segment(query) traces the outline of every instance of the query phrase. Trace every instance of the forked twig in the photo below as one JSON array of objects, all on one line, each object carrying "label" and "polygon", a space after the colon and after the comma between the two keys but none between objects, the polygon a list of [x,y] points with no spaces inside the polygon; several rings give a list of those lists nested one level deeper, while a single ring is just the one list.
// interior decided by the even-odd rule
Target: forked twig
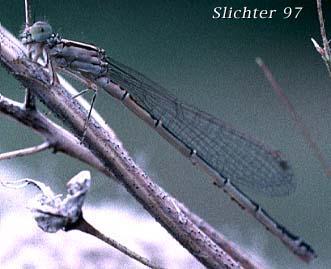
[{"label": "forked twig", "polygon": [[320,24],[321,37],[322,37],[324,49],[325,50],[325,54],[326,58],[330,64],[330,50],[329,43],[327,38],[325,29],[324,20],[322,9],[322,5],[321,0],[316,0],[317,4],[317,8],[318,16]]},{"label": "forked twig", "polygon": [[330,79],[331,79],[331,61],[330,63],[331,57],[330,48],[325,29],[324,20],[322,9],[322,5],[321,0],[316,0],[317,5],[318,19],[319,19],[321,35],[323,43],[323,48],[321,48],[317,42],[312,38],[311,39],[317,52],[321,55],[324,62],[326,66]]}]

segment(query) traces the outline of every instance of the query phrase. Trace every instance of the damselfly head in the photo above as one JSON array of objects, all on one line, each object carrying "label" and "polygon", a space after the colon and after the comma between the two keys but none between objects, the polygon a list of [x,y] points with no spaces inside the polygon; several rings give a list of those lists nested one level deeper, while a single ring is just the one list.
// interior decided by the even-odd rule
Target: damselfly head
[{"label": "damselfly head", "polygon": [[50,24],[44,21],[37,21],[31,26],[26,28],[21,35],[23,45],[24,44],[37,43],[41,43],[45,42],[50,38],[53,33],[53,30]]}]

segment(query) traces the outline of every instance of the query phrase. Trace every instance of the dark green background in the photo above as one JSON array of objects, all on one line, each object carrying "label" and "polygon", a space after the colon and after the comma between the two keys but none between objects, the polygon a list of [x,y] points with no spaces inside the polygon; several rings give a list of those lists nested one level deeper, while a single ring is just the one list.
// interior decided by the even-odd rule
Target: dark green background
[{"label": "dark green background", "polygon": [[[330,118],[331,85],[323,63],[313,47],[310,38],[321,41],[315,1],[116,1],[33,1],[32,11],[36,20],[47,20],[63,37],[96,44],[106,50],[108,54],[120,61],[140,71],[171,90],[182,100],[227,121],[282,151],[291,162],[298,184],[297,191],[288,197],[270,198],[246,191],[273,216],[292,231],[300,235],[316,249],[319,257],[313,264],[306,266],[289,253],[286,248],[251,217],[241,210],[222,192],[214,188],[207,177],[196,169],[174,149],[118,102],[101,90],[95,106],[122,140],[125,146],[134,158],[161,186],[238,243],[264,257],[273,268],[330,268],[331,238],[330,224],[331,216],[330,179],[326,177],[319,163],[314,157],[282,104],[255,63],[255,57],[260,56],[270,68],[297,111],[311,131],[331,167]],[[77,172],[88,167],[63,155],[45,152],[38,155],[2,162],[1,170],[11,167],[19,173],[15,178],[28,177],[43,180],[57,186],[59,192],[64,190],[64,183]],[[30,130],[2,116],[0,120],[1,131],[0,144],[1,152],[34,145],[40,141]],[[144,212],[122,187],[92,169],[93,181],[92,190],[88,199],[91,202],[122,200]],[[212,11],[215,6],[249,7],[263,9],[277,9],[278,13],[271,20],[211,20]],[[24,1],[6,1],[0,0],[0,22],[17,35],[24,22]],[[0,68],[0,94],[22,101],[24,91],[13,78]],[[283,20],[281,13],[285,6],[303,6],[299,19]],[[324,8],[327,29],[331,28],[331,3],[326,3]]]}]

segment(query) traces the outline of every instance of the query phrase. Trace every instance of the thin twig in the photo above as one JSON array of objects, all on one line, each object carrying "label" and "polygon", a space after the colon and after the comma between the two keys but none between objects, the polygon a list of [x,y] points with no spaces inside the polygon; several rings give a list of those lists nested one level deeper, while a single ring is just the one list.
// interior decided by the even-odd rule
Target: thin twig
[{"label": "thin twig", "polygon": [[35,110],[26,110],[23,105],[3,96],[0,96],[0,112],[23,124],[24,125],[31,128],[46,141],[50,141],[55,152],[60,152],[77,159],[95,168],[111,177],[113,176],[107,168],[85,147],[81,145],[79,140],[66,130],[52,122],[44,115]]},{"label": "thin twig", "polygon": [[66,231],[75,230],[75,229],[80,231],[91,235],[103,241],[107,244],[113,247],[119,251],[141,263],[152,269],[160,269],[164,268],[159,266],[155,264],[154,264],[146,258],[132,251],[125,246],[119,243],[115,240],[105,235],[95,228],[84,219],[82,215],[81,216],[78,220],[78,221],[73,224],[66,226]]},{"label": "thin twig", "polygon": [[31,1],[29,0],[25,0],[25,17],[26,27],[29,27],[31,24]]},{"label": "thin twig", "polygon": [[40,145],[27,148],[13,151],[1,154],[0,155],[0,161],[13,158],[25,156],[40,152],[45,150],[51,148],[52,144],[48,141],[46,141],[41,144]]},{"label": "thin twig", "polygon": [[[29,89],[26,89],[24,104],[27,109],[32,109],[32,110],[36,109],[35,98],[34,96]],[[31,26],[31,1],[29,0],[25,0],[25,27],[27,27]]]},{"label": "thin twig", "polygon": [[322,57],[326,65],[329,76],[331,79],[331,64],[330,59],[331,57],[330,52],[330,48],[329,43],[327,38],[325,29],[324,20],[322,9],[322,5],[321,0],[316,0],[317,4],[317,9],[320,26],[321,35],[323,42],[324,57]]},{"label": "thin twig", "polygon": [[309,130],[305,125],[299,114],[298,114],[289,100],[284,93],[280,86],[275,79],[273,75],[269,69],[264,63],[261,58],[256,58],[256,62],[263,71],[265,76],[269,82],[272,88],[279,97],[285,106],[287,110],[290,114],[294,122],[306,141],[308,145],[313,152],[316,158],[320,163],[327,177],[331,177],[331,172],[330,168],[328,164],[325,160],[321,151],[319,147],[315,142],[312,137]]}]

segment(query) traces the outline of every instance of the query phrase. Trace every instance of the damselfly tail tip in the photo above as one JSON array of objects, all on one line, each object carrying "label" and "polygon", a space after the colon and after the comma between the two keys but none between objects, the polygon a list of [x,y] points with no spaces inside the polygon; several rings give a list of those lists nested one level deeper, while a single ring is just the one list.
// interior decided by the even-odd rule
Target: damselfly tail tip
[{"label": "damselfly tail tip", "polygon": [[309,263],[314,259],[318,257],[318,256],[314,249],[307,243],[303,241],[300,244],[299,249],[300,251],[296,253],[304,262]]}]

